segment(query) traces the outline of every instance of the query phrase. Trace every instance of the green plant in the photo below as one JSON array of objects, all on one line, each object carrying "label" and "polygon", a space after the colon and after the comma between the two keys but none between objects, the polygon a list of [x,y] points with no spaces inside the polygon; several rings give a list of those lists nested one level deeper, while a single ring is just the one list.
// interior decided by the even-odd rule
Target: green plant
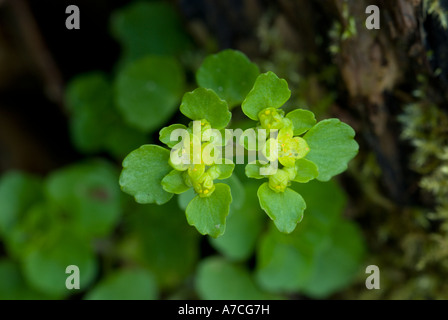
[{"label": "green plant", "polygon": [[[355,133],[351,127],[336,119],[327,119],[317,123],[312,112],[300,109],[294,110],[286,115],[281,108],[291,95],[287,82],[279,78],[272,72],[258,74],[258,68],[241,53],[233,50],[227,50],[206,59],[197,74],[198,83],[202,86],[184,95],[179,110],[191,120],[188,127],[181,124],[174,124],[160,130],[160,140],[172,150],[155,145],[144,145],[129,154],[123,162],[120,184],[123,191],[134,196],[138,203],[155,203],[160,205],[169,201],[174,194],[181,194],[193,188],[196,194],[186,207],[187,221],[201,233],[216,237],[224,235],[227,217],[232,200],[231,188],[224,183],[215,183],[215,180],[225,180],[231,177],[235,166],[234,160],[223,157],[219,149],[234,139],[227,131],[222,132],[228,125],[232,117],[227,99],[233,107],[240,102],[244,114],[252,120],[258,121],[253,131],[245,131],[238,142],[249,151],[261,151],[265,159],[249,163],[246,167],[246,176],[257,179],[268,178],[269,182],[261,185],[257,193],[261,206],[282,233],[291,233],[302,218],[306,205],[301,195],[289,187],[291,182],[306,183],[314,179],[327,181],[347,168],[347,163],[358,153],[358,145],[354,139]],[[278,161],[282,167],[271,168],[272,163]],[[226,68],[226,64],[231,63],[239,68]],[[244,139],[253,136],[252,142]]]}]

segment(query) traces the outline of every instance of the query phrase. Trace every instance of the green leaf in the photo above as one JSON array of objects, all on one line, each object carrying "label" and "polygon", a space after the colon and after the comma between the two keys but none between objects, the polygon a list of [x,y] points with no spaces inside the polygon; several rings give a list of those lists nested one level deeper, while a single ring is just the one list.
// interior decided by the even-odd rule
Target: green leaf
[{"label": "green leaf", "polygon": [[224,164],[214,164],[219,171],[220,175],[216,178],[222,180],[223,180],[227,179],[231,177],[234,169],[235,168],[235,164],[226,164],[222,163]]},{"label": "green leaf", "polygon": [[40,179],[31,175],[17,171],[10,171],[3,175],[0,180],[0,234],[6,236],[10,234],[13,228],[19,221],[21,216],[34,204],[42,197],[42,188]]},{"label": "green leaf", "polygon": [[162,290],[176,288],[194,271],[199,254],[199,235],[196,230],[188,225],[185,218],[185,212],[180,210],[175,202],[172,201],[162,206],[152,205],[139,205],[134,203],[125,217],[124,224],[128,233],[122,251],[125,255],[123,258],[127,261],[133,261],[146,268],[153,273],[156,277],[158,285]]},{"label": "green leaf", "polygon": [[283,79],[279,79],[274,73],[269,71],[269,72],[259,75],[255,82],[254,86],[245,99],[242,104],[242,111],[251,119],[257,121],[259,112],[266,108],[272,107],[275,108],[280,108],[290,97],[291,93],[288,87],[288,83]]},{"label": "green leaf", "polygon": [[286,233],[291,233],[296,227],[303,217],[303,213],[306,207],[306,204],[302,197],[296,192],[288,188],[283,192],[278,193],[274,191],[269,187],[269,183],[266,182],[260,186],[257,192],[261,208],[267,213],[269,217],[273,220],[279,231]]},{"label": "green leaf", "polygon": [[175,129],[187,130],[187,127],[181,124],[174,124],[167,127],[161,129],[159,133],[159,140],[167,145],[167,146],[171,148],[175,146],[182,138],[179,135],[178,141],[171,141],[171,134]]},{"label": "green leaf", "polygon": [[38,244],[23,258],[22,264],[22,268],[25,277],[30,285],[34,288],[49,295],[64,297],[74,292],[66,289],[66,280],[69,275],[65,273],[67,266],[76,265],[80,271],[80,288],[87,288],[94,279],[97,272],[97,263],[91,245],[82,238],[76,237],[64,230],[60,230],[57,237],[49,235],[44,243]]},{"label": "green leaf", "polygon": [[316,121],[314,113],[310,111],[302,109],[297,109],[287,114],[286,117],[287,118],[291,120],[294,127],[294,136],[300,135],[304,133],[313,127],[316,123]]},{"label": "green leaf", "polygon": [[164,123],[176,112],[178,103],[184,91],[185,82],[184,73],[181,66],[174,58],[157,56],[148,56],[131,63],[121,70],[117,76],[115,85],[116,91],[116,100],[118,109],[128,124],[144,132],[149,132],[159,127]]},{"label": "green leaf", "polygon": [[124,269],[115,272],[104,279],[89,292],[85,298],[87,300],[153,300],[157,299],[158,293],[157,285],[154,276],[148,271],[141,269]]},{"label": "green leaf", "polygon": [[316,245],[308,236],[309,231],[301,225],[291,234],[287,235],[280,233],[276,228],[271,227],[268,232],[260,241],[257,250],[256,279],[262,288],[271,292],[296,292],[302,288],[307,281],[313,270],[312,260]]},{"label": "green leaf", "polygon": [[359,228],[351,222],[347,221],[340,221],[332,231],[331,238],[321,250],[317,251],[314,260],[314,264],[313,271],[307,283],[302,291],[311,297],[320,299],[325,298],[351,284],[357,275],[361,273],[361,265],[365,251],[363,240]]},{"label": "green leaf", "polygon": [[175,55],[181,53],[190,46],[190,42],[186,34],[182,25],[181,20],[176,11],[170,4],[158,1],[149,3],[140,1],[129,5],[113,13],[111,19],[111,27],[112,35],[119,41],[123,48],[123,58],[124,62],[130,62],[143,57],[149,54],[166,55]]},{"label": "green leaf", "polygon": [[232,115],[228,108],[227,103],[219,98],[219,96],[212,90],[204,88],[198,88],[193,91],[186,93],[183,98],[180,110],[184,115],[193,120],[200,120],[205,119],[210,123],[211,127],[219,130],[226,127],[230,120]]},{"label": "green leaf", "polygon": [[164,190],[168,192],[176,194],[180,194],[187,191],[190,187],[186,185],[183,176],[184,172],[181,172],[176,170],[172,170],[170,173],[163,178],[161,183]]},{"label": "green leaf", "polygon": [[[226,232],[220,238],[209,238],[210,242],[214,248],[231,260],[240,261],[248,259],[252,254],[259,236],[264,226],[265,217],[259,207],[253,205],[257,200],[256,192],[258,187],[257,184],[252,183],[247,185],[243,190],[246,195],[241,207],[237,208],[233,208],[233,201],[232,203],[231,210],[226,222]],[[233,199],[235,187],[231,187]]]},{"label": "green leaf", "polygon": [[120,176],[119,182],[123,191],[133,196],[138,203],[144,204],[151,203],[162,204],[167,202],[172,198],[173,194],[165,191],[161,184],[162,180],[172,169],[168,162],[170,155],[170,151],[159,146],[153,145],[144,145],[129,154],[123,161],[123,170]]},{"label": "green leaf", "polygon": [[337,119],[328,119],[322,121],[317,124],[306,133],[304,137],[310,147],[310,151],[306,157],[309,160],[313,162],[317,165],[319,173],[317,179],[321,181],[327,181],[337,174],[341,173],[347,169],[348,162],[355,157],[358,152],[359,147],[356,141],[354,140],[355,132],[350,126]]},{"label": "green leaf", "polygon": [[240,266],[234,265],[219,257],[211,257],[202,261],[198,269],[195,286],[200,298],[204,300],[262,300],[275,298],[263,292],[256,286],[248,271]]},{"label": "green leaf", "polygon": [[254,162],[256,163],[250,163],[246,165],[245,169],[245,173],[247,177],[255,179],[260,179],[267,178],[270,176],[262,175],[260,173],[260,169],[268,166],[268,164],[264,165],[263,165],[258,161]]},{"label": "green leaf", "polygon": [[256,64],[253,63],[241,52],[229,49],[207,57],[198,70],[196,74],[197,83],[201,87],[212,89],[218,94],[221,99],[226,100],[230,108],[240,104],[252,88],[256,79],[259,74],[259,70]]},{"label": "green leaf", "polygon": [[205,235],[207,234],[215,238],[223,234],[224,234],[226,225],[226,218],[229,213],[229,208],[232,201],[231,191],[229,186],[225,184],[220,183],[215,185],[215,190],[210,196],[204,197],[196,196],[188,205],[186,209],[186,215],[188,223],[196,228],[201,234]]},{"label": "green leaf", "polygon": [[[324,298],[348,286],[356,276],[361,265],[364,248],[363,241],[359,229],[351,222],[342,219],[341,215],[346,203],[346,198],[344,192],[334,181],[326,182],[313,181],[306,184],[298,184],[294,186],[303,196],[307,202],[307,217],[291,235],[280,234],[274,227],[263,237],[257,250],[257,260],[256,273],[258,281],[263,288],[275,292],[301,292],[313,298]],[[333,201],[322,201],[322,199],[330,199]]]},{"label": "green leaf", "polygon": [[90,161],[69,166],[53,172],[47,179],[46,184],[46,192],[49,199],[58,209],[66,215],[72,229],[80,234],[90,236],[101,236],[107,234],[115,226],[121,214],[121,198],[120,190],[116,182],[118,178],[118,173],[114,166],[104,161]]},{"label": "green leaf", "polygon": [[316,178],[319,174],[317,166],[312,162],[306,159],[301,158],[303,159],[300,159],[296,160],[295,164],[297,169],[297,173],[293,181],[301,183],[306,183]]}]

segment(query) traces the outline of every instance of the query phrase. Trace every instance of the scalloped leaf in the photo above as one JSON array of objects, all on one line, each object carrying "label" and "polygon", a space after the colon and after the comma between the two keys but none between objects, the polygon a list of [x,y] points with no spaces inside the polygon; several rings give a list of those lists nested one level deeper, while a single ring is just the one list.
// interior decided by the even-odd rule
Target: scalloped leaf
[{"label": "scalloped leaf", "polygon": [[161,183],[164,190],[170,193],[179,194],[180,194],[187,191],[190,187],[186,185],[183,176],[184,172],[178,171],[173,169],[170,173],[163,178]]},{"label": "scalloped leaf", "polygon": [[316,121],[314,113],[310,111],[302,109],[296,109],[296,110],[289,112],[285,117],[291,120],[294,127],[294,136],[303,134],[304,133],[313,127],[316,123]]},{"label": "scalloped leaf", "polygon": [[213,90],[204,88],[198,88],[193,91],[186,93],[183,98],[181,103],[180,110],[183,114],[192,120],[200,120],[205,119],[210,123],[211,127],[219,130],[225,128],[230,121],[232,115],[228,108],[227,102],[219,98],[219,97]]},{"label": "scalloped leaf", "polygon": [[231,191],[229,186],[223,183],[215,184],[215,190],[209,197],[201,197],[198,195],[190,201],[186,209],[186,215],[188,223],[193,226],[203,235],[209,235],[215,238],[223,234],[224,234],[226,225],[226,218],[229,213],[230,205],[232,201]]},{"label": "scalloped leaf", "polygon": [[257,121],[259,112],[266,108],[272,107],[275,108],[279,108],[291,97],[291,92],[288,87],[288,83],[284,79],[280,79],[273,72],[269,71],[269,72],[261,74],[256,79],[254,86],[245,99],[242,104],[242,111],[251,119]]},{"label": "scalloped leaf", "polygon": [[310,151],[305,158],[313,162],[317,165],[319,173],[317,179],[321,181],[327,181],[336,175],[341,173],[347,169],[348,162],[355,157],[358,152],[359,147],[357,143],[354,139],[355,135],[355,131],[348,125],[342,122],[338,119],[328,119],[319,122],[305,134],[304,138],[310,147]]},{"label": "scalloped leaf", "polygon": [[159,140],[164,143],[169,147],[171,148],[175,146],[178,142],[180,142],[182,138],[180,137],[179,136],[178,141],[171,141],[171,134],[173,131],[178,129],[187,130],[187,126],[180,124],[174,124],[167,127],[162,128],[159,133]]},{"label": "scalloped leaf", "polygon": [[165,191],[161,185],[162,179],[173,170],[168,162],[170,155],[170,151],[157,145],[144,145],[137,149],[131,152],[123,161],[123,169],[119,181],[121,187],[123,191],[133,196],[138,203],[145,204],[151,203],[162,204],[167,202],[172,198],[173,194]]},{"label": "scalloped leaf", "polygon": [[229,105],[229,109],[237,105],[241,104],[253,86],[256,79],[259,74],[259,69],[257,65],[253,63],[241,52],[229,49],[207,57],[198,70],[196,74],[197,83],[201,87],[208,88],[214,90],[221,99],[225,100]]},{"label": "scalloped leaf", "polygon": [[274,222],[279,231],[285,233],[291,233],[296,227],[303,217],[303,213],[306,208],[306,204],[302,196],[293,190],[288,188],[283,192],[278,193],[274,191],[269,187],[269,183],[264,183],[259,188],[257,193],[261,207]]},{"label": "scalloped leaf", "polygon": [[313,162],[303,158],[301,159],[296,160],[295,165],[297,169],[297,173],[293,181],[301,183],[306,183],[314,179],[319,175],[318,168]]},{"label": "scalloped leaf", "polygon": [[177,110],[177,106],[183,94],[185,85],[184,71],[179,63],[176,59],[165,56],[147,56],[129,64],[118,73],[115,84],[116,100],[118,110],[128,124],[144,132],[149,132],[159,127],[167,121]]}]

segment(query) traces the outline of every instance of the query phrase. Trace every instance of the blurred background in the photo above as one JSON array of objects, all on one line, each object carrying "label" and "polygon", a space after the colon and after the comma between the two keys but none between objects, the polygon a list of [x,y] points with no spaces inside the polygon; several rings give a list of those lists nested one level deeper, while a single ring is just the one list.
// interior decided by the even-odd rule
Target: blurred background
[{"label": "blurred background", "polygon": [[[444,299],[448,298],[448,187],[448,1],[444,0],[230,0],[127,1],[123,0],[0,0],[0,299]],[[175,197],[164,206],[140,205],[119,190],[118,178],[124,156],[144,143],[160,144],[157,132],[170,123],[187,123],[178,110],[183,93],[196,88],[195,73],[206,56],[228,48],[240,50],[259,66],[262,73],[270,70],[288,81],[292,96],[284,109],[301,108],[312,110],[319,120],[335,116],[355,128],[360,151],[346,172],[327,183],[316,182],[293,187],[304,196],[308,206],[302,224],[290,235],[280,234],[259,207],[256,191],[260,182],[245,178],[243,166],[237,166],[236,175],[229,182],[234,197],[225,235],[215,240],[201,235],[185,221],[185,198]],[[151,79],[158,90],[128,108],[120,84],[143,60],[154,66],[144,77]],[[380,7],[381,29],[369,31],[365,26],[367,5]],[[65,269],[74,264],[80,269],[80,290],[67,290]],[[381,289],[369,291],[365,285],[368,265],[379,266]],[[80,11],[80,29],[66,29],[67,6],[76,4]],[[158,75],[168,72],[155,62],[162,56],[166,64],[179,66],[166,76],[182,86],[182,91],[172,89]],[[245,127],[244,116],[238,106],[233,109],[232,127]]]}]

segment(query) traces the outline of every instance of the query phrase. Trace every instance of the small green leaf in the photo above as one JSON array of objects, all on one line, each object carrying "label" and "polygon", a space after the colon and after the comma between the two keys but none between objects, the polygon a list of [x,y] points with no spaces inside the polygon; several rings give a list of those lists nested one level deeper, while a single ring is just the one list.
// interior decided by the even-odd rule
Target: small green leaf
[{"label": "small green leaf", "polygon": [[208,121],[212,127],[219,130],[226,127],[230,120],[232,115],[228,108],[227,103],[219,98],[219,96],[212,90],[204,88],[196,88],[193,92],[189,92],[184,95],[180,109],[180,110],[184,115],[193,120],[200,120],[204,119]]},{"label": "small green leaf", "polygon": [[245,186],[247,187],[242,189],[245,194],[245,200],[240,208],[232,206],[236,201],[235,197],[242,192],[238,192],[234,197],[234,186],[231,187],[232,193],[232,198],[235,199],[231,206],[230,213],[226,222],[226,232],[220,238],[210,238],[211,245],[228,258],[235,261],[240,261],[248,259],[252,254],[259,236],[264,226],[265,218],[260,208],[254,205],[257,201],[256,193],[258,186],[256,183],[250,183]]},{"label": "small green leaf", "polygon": [[294,135],[300,135],[304,133],[313,127],[316,123],[316,121],[314,113],[310,111],[302,109],[297,109],[287,114],[286,117],[287,118],[291,120],[294,127]]},{"label": "small green leaf", "polygon": [[182,138],[179,135],[178,141],[171,141],[171,134],[175,129],[187,130],[187,127],[181,124],[173,124],[160,130],[159,135],[159,140],[164,143],[170,148],[174,147],[177,143],[179,143]]},{"label": "small green leaf", "polygon": [[197,84],[201,87],[208,88],[213,90],[218,94],[220,98],[228,102],[230,108],[240,104],[252,88],[256,79],[259,74],[259,70],[256,64],[252,63],[244,54],[238,51],[228,49],[207,57],[196,73]]},{"label": "small green leaf", "polygon": [[165,191],[161,184],[162,180],[172,169],[168,162],[170,155],[170,151],[159,146],[153,145],[144,145],[129,154],[123,161],[123,170],[120,176],[119,182],[123,191],[135,197],[136,201],[141,204],[154,203],[161,204],[165,203],[171,199],[173,194]]},{"label": "small green leaf", "polygon": [[269,71],[268,73],[260,74],[255,82],[254,86],[245,99],[242,104],[242,111],[250,118],[257,121],[259,112],[266,108],[272,107],[273,108],[280,108],[290,97],[291,93],[288,87],[288,83],[283,79],[279,79],[274,73]]},{"label": "small green leaf", "polygon": [[267,213],[269,217],[273,220],[279,231],[286,233],[291,233],[296,227],[303,217],[303,213],[306,207],[306,204],[301,195],[291,189],[288,188],[283,192],[278,193],[274,191],[269,187],[269,183],[265,183],[260,186],[257,192],[261,208]]},{"label": "small green leaf", "polygon": [[185,82],[184,73],[180,64],[174,58],[163,56],[148,56],[131,63],[121,70],[117,76],[115,85],[117,106],[125,121],[130,125],[144,132],[149,132],[159,127],[164,123],[176,112],[178,103],[184,91]]},{"label": "small green leaf", "polygon": [[215,238],[225,233],[226,218],[229,213],[229,208],[232,201],[231,191],[229,186],[220,182],[219,184],[215,184],[215,190],[210,196],[206,197],[195,196],[188,205],[186,209],[186,216],[189,224],[196,227],[199,232],[204,235],[207,234]]},{"label": "small green leaf", "polygon": [[181,172],[176,170],[172,170],[170,173],[163,178],[161,183],[164,190],[168,192],[176,194],[180,194],[187,191],[191,187],[188,187],[185,183],[183,176],[184,172]]},{"label": "small green leaf", "polygon": [[262,300],[275,298],[263,292],[256,286],[248,271],[242,267],[230,263],[219,257],[209,257],[201,262],[198,269],[195,286],[200,298],[204,300]]},{"label": "small green leaf", "polygon": [[306,183],[316,178],[319,174],[317,166],[312,162],[306,159],[301,158],[303,159],[296,160],[295,166],[296,164],[297,173],[293,181],[301,183]]},{"label": "small green leaf", "polygon": [[76,265],[80,271],[80,288],[87,288],[94,279],[97,272],[97,262],[91,246],[82,238],[76,237],[61,229],[57,237],[53,237],[49,235],[44,243],[34,244],[34,248],[23,258],[22,265],[22,269],[27,280],[32,287],[47,294],[62,297],[69,295],[71,293],[66,286],[66,280],[68,276],[65,272],[67,267],[71,265]]},{"label": "small green leaf", "polygon": [[153,300],[157,299],[158,293],[157,285],[154,276],[146,270],[140,269],[123,269],[115,272],[104,279],[89,292],[85,298],[87,300]]},{"label": "small green leaf", "polygon": [[255,179],[260,179],[267,178],[270,176],[260,174],[260,169],[264,167],[268,168],[269,164],[264,165],[262,164],[258,161],[254,162],[256,163],[250,163],[246,165],[245,169],[245,173],[247,177]]},{"label": "small green leaf", "polygon": [[356,141],[354,140],[355,132],[350,126],[337,119],[328,119],[322,121],[317,124],[306,133],[304,137],[310,147],[310,151],[306,157],[309,160],[313,162],[317,165],[319,173],[317,179],[321,181],[328,181],[332,177],[346,170],[349,161],[355,157],[358,152],[359,147]]},{"label": "small green leaf", "polygon": [[223,180],[227,179],[231,177],[234,169],[235,168],[235,164],[226,164],[222,163],[224,164],[215,164],[216,167],[219,171],[219,176],[215,179]]},{"label": "small green leaf", "polygon": [[175,55],[183,52],[189,47],[190,42],[183,28],[181,20],[174,7],[170,4],[159,1],[149,2],[143,2],[139,1],[131,4],[113,13],[111,20],[111,27],[112,35],[119,41],[123,48],[123,56],[122,60],[126,63],[143,57],[149,54],[164,55]]}]

